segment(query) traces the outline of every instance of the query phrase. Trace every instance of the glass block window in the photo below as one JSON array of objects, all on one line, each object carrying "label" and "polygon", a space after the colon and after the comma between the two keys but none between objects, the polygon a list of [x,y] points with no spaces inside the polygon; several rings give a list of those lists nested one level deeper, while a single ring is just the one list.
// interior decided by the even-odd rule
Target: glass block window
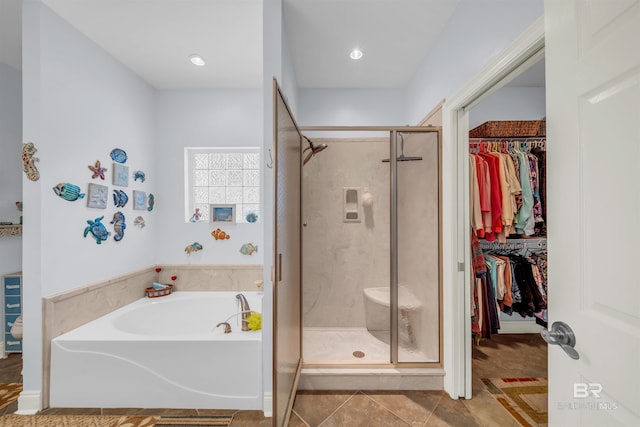
[{"label": "glass block window", "polygon": [[185,204],[186,212],[186,221],[190,221],[196,209],[199,208],[200,221],[209,222],[209,204],[236,204],[236,223],[246,223],[246,214],[254,210],[260,217],[260,158],[259,147],[251,148],[185,148],[186,200]]}]

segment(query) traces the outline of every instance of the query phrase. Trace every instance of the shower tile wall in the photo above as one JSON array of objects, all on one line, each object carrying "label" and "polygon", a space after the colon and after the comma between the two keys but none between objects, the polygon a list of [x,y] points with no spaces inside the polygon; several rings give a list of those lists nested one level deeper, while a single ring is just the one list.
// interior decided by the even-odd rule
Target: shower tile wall
[{"label": "shower tile wall", "polygon": [[[389,157],[388,138],[375,138],[342,140],[313,138],[315,143],[328,143],[328,148],[315,156],[303,169],[303,223],[307,224],[303,229],[303,309],[304,327],[365,327],[363,288],[389,285],[389,163],[381,163],[382,159]],[[344,187],[358,187],[363,191],[366,186],[373,196],[373,207],[362,209],[362,221],[357,223],[344,223],[342,200]]]},{"label": "shower tile wall", "polygon": [[[315,143],[328,143],[328,148],[314,157],[303,169],[303,222],[307,224],[303,229],[303,314],[305,327],[328,328],[366,328],[363,288],[389,286],[390,244],[390,165],[381,161],[389,158],[389,138],[345,139],[313,139]],[[400,349],[400,361],[414,361],[435,362],[439,360],[439,199],[437,134],[405,134],[404,156],[422,156],[422,161],[398,162],[398,234],[399,285],[407,287],[420,303],[419,321],[412,325],[415,345]],[[368,188],[374,199],[372,208],[362,208],[362,221],[358,223],[343,223],[343,187]]]}]

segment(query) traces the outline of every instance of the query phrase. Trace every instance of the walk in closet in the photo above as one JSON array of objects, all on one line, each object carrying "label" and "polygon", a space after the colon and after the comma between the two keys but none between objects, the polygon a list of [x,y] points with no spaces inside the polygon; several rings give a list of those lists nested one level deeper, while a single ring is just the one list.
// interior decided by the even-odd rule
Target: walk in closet
[{"label": "walk in closet", "polygon": [[[486,122],[470,131],[469,158],[470,217],[473,267],[472,288],[472,330],[475,343],[499,332],[525,332],[536,331],[529,325],[532,321],[546,328],[547,290],[546,215],[546,144],[543,120],[535,121],[506,121]],[[529,320],[529,324],[517,324],[518,320]]]}]

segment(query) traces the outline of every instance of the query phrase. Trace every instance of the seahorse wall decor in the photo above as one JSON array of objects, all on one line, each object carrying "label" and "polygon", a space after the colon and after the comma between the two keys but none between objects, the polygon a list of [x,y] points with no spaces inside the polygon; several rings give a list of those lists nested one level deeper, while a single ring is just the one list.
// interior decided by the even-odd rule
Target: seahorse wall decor
[{"label": "seahorse wall decor", "polygon": [[37,150],[32,142],[26,142],[28,143],[23,143],[22,154],[23,169],[29,180],[33,181],[37,181],[39,178],[39,172],[34,163],[40,159],[34,156]]}]

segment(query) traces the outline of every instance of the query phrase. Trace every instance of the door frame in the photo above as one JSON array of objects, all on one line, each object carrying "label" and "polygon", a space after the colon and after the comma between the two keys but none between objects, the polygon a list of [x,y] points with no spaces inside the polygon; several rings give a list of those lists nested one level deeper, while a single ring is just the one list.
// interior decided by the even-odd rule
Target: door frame
[{"label": "door frame", "polygon": [[444,390],[454,399],[461,397],[469,400],[472,396],[471,347],[471,315],[470,311],[471,297],[469,282],[471,275],[469,205],[468,135],[469,127],[468,117],[470,108],[499,89],[544,56],[544,17],[540,17],[516,39],[443,105],[443,266],[445,283],[444,290],[444,367],[447,374],[444,379]]}]

